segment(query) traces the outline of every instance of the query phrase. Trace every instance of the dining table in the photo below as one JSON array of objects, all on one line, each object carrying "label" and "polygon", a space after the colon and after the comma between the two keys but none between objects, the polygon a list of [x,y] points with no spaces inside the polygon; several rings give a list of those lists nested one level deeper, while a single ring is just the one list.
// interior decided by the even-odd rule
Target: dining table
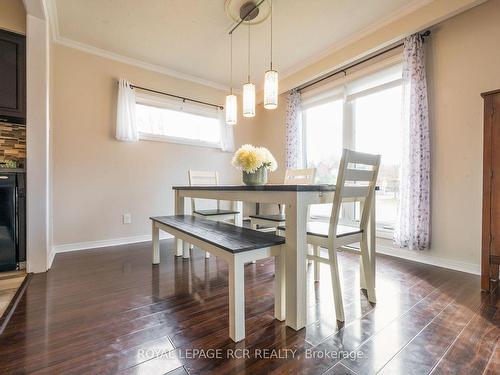
[{"label": "dining table", "polygon": [[[283,289],[281,293],[283,300],[276,303],[280,306],[275,306],[275,318],[281,321],[285,320],[287,326],[295,330],[299,330],[306,326],[307,316],[306,256],[308,247],[306,230],[308,218],[308,209],[309,205],[332,203],[335,192],[335,185],[329,184],[295,185],[289,184],[268,184],[259,186],[241,185],[193,186],[173,186],[175,215],[185,215],[185,198],[194,198],[220,200],[231,202],[233,210],[239,212],[236,218],[235,225],[242,226],[243,202],[254,203],[273,203],[286,205],[286,224],[284,252],[285,265],[281,284]],[[373,280],[375,286],[375,198],[369,211],[371,212],[368,227],[367,239],[371,261]],[[189,244],[183,243],[181,239],[176,239],[176,255],[189,257]]]}]

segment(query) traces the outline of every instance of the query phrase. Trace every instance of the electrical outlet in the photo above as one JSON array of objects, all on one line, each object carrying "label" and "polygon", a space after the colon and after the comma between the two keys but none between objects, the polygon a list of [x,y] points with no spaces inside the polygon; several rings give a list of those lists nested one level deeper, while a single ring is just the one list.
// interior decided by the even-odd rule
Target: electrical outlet
[{"label": "electrical outlet", "polygon": [[130,213],[126,213],[122,215],[122,218],[123,224],[131,224],[132,220],[131,214]]}]

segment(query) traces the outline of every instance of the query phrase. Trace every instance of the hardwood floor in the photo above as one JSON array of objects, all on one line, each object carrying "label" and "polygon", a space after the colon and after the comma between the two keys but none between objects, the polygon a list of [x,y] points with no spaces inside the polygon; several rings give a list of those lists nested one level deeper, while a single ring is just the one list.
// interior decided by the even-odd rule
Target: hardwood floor
[{"label": "hardwood floor", "polygon": [[145,243],[57,255],[51,272],[33,276],[15,312],[0,339],[0,372],[4,374],[19,373],[54,374],[265,374],[269,373],[294,374],[368,374],[380,372],[384,374],[494,374],[500,367],[500,302],[495,296],[481,295],[479,277],[444,269],[383,256],[379,256],[377,279],[378,304],[372,306],[359,288],[358,257],[345,253],[340,254],[346,320],[343,325],[335,321],[328,268],[324,265],[319,285],[312,282],[312,271],[308,275],[308,326],[298,333],[273,319],[273,281],[274,265],[271,259],[246,265],[246,340],[235,345],[228,337],[228,317],[227,266],[213,257],[205,261],[203,252],[194,249],[192,261],[173,257],[173,242],[168,240],[161,243],[162,261],[160,266],[151,266],[151,244]]}]

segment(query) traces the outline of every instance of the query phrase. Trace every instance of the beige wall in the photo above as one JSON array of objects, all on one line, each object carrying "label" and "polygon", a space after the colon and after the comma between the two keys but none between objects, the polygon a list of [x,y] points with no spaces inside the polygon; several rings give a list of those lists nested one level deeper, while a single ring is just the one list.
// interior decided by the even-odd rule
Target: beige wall
[{"label": "beige wall", "polygon": [[433,251],[444,257],[479,264],[480,257],[482,188],[483,101],[479,93],[500,88],[500,16],[500,0],[491,0],[486,3],[439,25],[434,30],[428,48],[428,78],[430,98],[430,118],[432,129],[432,149]]},{"label": "beige wall", "polygon": [[0,29],[3,29],[23,34],[27,33],[26,32],[26,14],[22,0],[0,0]]},{"label": "beige wall", "polygon": [[[479,265],[480,255],[482,180],[482,105],[481,92],[500,88],[500,13],[500,0],[491,0],[486,3],[465,12],[433,27],[432,34],[427,43],[427,64],[432,135],[432,249],[419,253],[415,252],[415,256],[428,256],[465,264]],[[258,109],[263,112],[262,121],[257,124],[257,143],[269,147],[283,166],[285,155],[285,95],[281,95],[279,111],[274,112]],[[276,173],[273,179],[277,182],[282,179],[282,174]],[[352,46],[352,52],[357,51],[357,46]]]},{"label": "beige wall", "polygon": [[[239,175],[230,165],[232,154],[213,149],[150,141],[131,143],[118,142],[113,137],[115,127],[117,78],[122,77],[136,84],[216,103],[224,103],[225,92],[138,68],[55,44],[53,54],[53,151],[53,195],[54,245],[58,245],[145,235],[150,233],[149,216],[173,213],[173,201],[172,184],[187,184],[187,169],[219,170],[221,181],[227,183],[239,181]],[[235,129],[235,143],[252,142],[252,124],[241,119]],[[122,213],[132,213],[132,224],[122,225]]]}]

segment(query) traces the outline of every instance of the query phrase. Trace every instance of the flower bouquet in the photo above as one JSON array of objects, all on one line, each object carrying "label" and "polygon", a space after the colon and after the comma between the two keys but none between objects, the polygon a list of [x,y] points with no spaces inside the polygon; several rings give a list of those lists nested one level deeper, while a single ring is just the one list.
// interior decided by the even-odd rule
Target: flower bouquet
[{"label": "flower bouquet", "polygon": [[247,185],[263,185],[267,183],[267,175],[268,171],[275,171],[277,168],[277,162],[269,150],[263,147],[255,147],[249,144],[245,144],[236,151],[232,160],[232,165],[242,171],[243,179],[243,183]]}]

